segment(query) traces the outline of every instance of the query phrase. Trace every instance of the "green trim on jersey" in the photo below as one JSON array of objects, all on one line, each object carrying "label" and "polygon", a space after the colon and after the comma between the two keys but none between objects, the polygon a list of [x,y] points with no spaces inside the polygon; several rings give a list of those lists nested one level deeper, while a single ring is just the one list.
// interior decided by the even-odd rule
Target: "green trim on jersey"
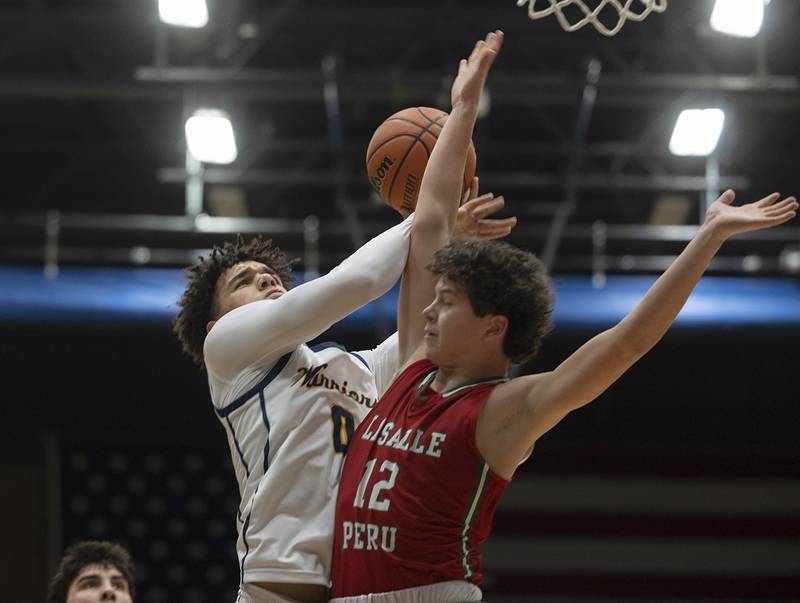
[{"label": "green trim on jersey", "polygon": [[434,379],[437,373],[437,370],[433,370],[425,376],[423,380],[419,383],[417,392],[418,396],[420,396],[424,388],[430,384]]},{"label": "green trim on jersey", "polygon": [[[467,382],[439,394],[444,398],[452,395],[470,387],[480,384],[487,383],[499,383],[508,381],[508,377],[488,377],[490,378],[479,379]],[[425,376],[423,380],[419,383],[418,390],[418,396],[420,396],[424,388],[433,382],[439,370],[433,370]]]},{"label": "green trim on jersey", "polygon": [[462,536],[461,540],[462,548],[462,565],[464,572],[464,580],[469,582],[473,575],[469,563],[468,556],[469,552],[468,548],[469,532],[485,491],[488,480],[490,469],[485,460],[482,460],[479,467],[476,484],[467,507],[463,521]]},{"label": "green trim on jersey", "polygon": [[499,383],[507,381],[508,377],[491,377],[483,379],[479,379],[471,381],[441,393],[441,397],[447,397],[465,389],[479,384],[490,383]]}]

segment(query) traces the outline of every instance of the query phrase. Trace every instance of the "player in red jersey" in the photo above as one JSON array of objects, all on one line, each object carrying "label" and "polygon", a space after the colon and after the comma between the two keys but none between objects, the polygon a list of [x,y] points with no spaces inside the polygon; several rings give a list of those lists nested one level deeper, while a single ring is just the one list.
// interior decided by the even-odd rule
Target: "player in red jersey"
[{"label": "player in red jersey", "polygon": [[[403,342],[411,352],[403,370],[351,438],[337,500],[332,579],[333,603],[448,603],[481,601],[479,545],[489,534],[493,512],[503,490],[519,464],[528,458],[537,440],[572,411],[594,400],[661,339],[722,243],[734,234],[777,226],[795,217],[798,205],[792,196],[779,202],[777,193],[753,203],[733,208],[734,193],[728,190],[708,209],[705,220],[690,243],[623,321],[591,339],[551,372],[506,380],[510,362],[521,362],[535,355],[550,320],[551,292],[543,265],[531,254],[502,243],[454,240],[431,256],[430,249],[411,246],[407,269],[428,265],[428,278],[435,281],[435,297],[423,312],[424,338],[419,344],[408,338]],[[468,116],[501,40],[487,38],[462,65],[453,87],[454,112],[457,101]],[[405,296],[424,295],[425,278],[414,278]],[[441,243],[457,208],[453,202],[450,213],[442,216]],[[437,145],[444,141],[451,117]]]}]

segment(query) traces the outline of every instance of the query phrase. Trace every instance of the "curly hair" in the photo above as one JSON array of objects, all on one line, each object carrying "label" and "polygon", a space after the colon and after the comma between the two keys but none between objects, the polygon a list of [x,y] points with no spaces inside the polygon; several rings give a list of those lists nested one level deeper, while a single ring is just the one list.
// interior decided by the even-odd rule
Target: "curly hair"
[{"label": "curly hair", "polygon": [[473,310],[478,317],[492,314],[505,316],[510,322],[503,343],[503,352],[513,363],[521,363],[535,356],[545,335],[549,332],[553,300],[552,289],[543,264],[532,254],[505,243],[492,241],[454,239],[435,253],[428,267],[431,272],[459,284],[465,288]]},{"label": "curly hair", "polygon": [[203,346],[206,335],[206,323],[212,319],[216,311],[215,304],[215,295],[218,278],[229,268],[244,261],[255,261],[265,264],[281,281],[285,287],[292,281],[291,268],[297,259],[290,260],[287,255],[269,240],[264,240],[259,236],[245,243],[240,234],[233,242],[227,242],[222,246],[214,246],[208,256],[199,258],[199,261],[187,269],[187,286],[178,304],[180,309],[174,320],[173,331],[181,343],[183,351],[189,355],[200,367],[204,367]]},{"label": "curly hair", "polygon": [[67,548],[60,562],[58,569],[49,586],[46,603],[66,603],[69,590],[73,582],[84,569],[90,566],[113,567],[121,573],[127,583],[129,593],[132,600],[135,594],[134,573],[134,565],[127,550],[118,544],[105,541],[82,541]]}]

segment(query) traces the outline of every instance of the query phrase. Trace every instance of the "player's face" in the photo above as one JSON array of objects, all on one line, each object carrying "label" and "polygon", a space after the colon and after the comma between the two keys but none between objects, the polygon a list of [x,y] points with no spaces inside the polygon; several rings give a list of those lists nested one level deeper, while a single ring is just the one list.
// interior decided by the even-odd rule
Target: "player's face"
[{"label": "player's face", "polygon": [[436,284],[434,301],[423,312],[426,320],[424,340],[426,357],[439,366],[451,366],[460,364],[459,359],[471,353],[479,343],[480,335],[483,329],[483,319],[475,315],[466,291],[462,286],[443,277]]},{"label": "player's face", "polygon": [[237,264],[227,269],[219,278],[216,289],[218,313],[218,318],[230,311],[243,305],[256,301],[279,298],[287,291],[279,278],[267,265],[254,261],[245,261]]},{"label": "player's face", "polygon": [[67,596],[66,603],[98,603],[103,602],[132,603],[128,583],[120,571],[111,566],[100,566],[92,565],[82,569],[70,586]]}]

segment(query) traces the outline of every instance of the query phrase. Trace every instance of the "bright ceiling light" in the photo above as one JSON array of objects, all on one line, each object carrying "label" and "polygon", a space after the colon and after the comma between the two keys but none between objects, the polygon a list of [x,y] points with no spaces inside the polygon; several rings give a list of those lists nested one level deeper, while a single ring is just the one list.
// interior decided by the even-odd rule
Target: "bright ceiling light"
[{"label": "bright ceiling light", "polygon": [[677,120],[669,145],[670,150],[674,155],[689,156],[706,156],[712,153],[716,147],[720,137],[724,123],[725,115],[721,109],[715,108],[707,109],[690,109],[682,111]]},{"label": "bright ceiling light", "polygon": [[193,28],[203,28],[208,22],[209,17],[207,6],[205,0],[159,0],[158,4],[160,20],[165,23],[177,26]]},{"label": "bright ceiling light", "polygon": [[225,112],[208,109],[202,109],[195,112],[185,123],[185,134],[189,150],[195,158],[205,163],[224,164],[229,164],[235,161],[238,153],[233,128],[229,117]]},{"label": "bright ceiling light", "polygon": [[764,7],[768,0],[716,0],[710,19],[710,25],[712,29],[729,35],[743,37],[753,37],[758,34],[762,26],[764,14]]}]

